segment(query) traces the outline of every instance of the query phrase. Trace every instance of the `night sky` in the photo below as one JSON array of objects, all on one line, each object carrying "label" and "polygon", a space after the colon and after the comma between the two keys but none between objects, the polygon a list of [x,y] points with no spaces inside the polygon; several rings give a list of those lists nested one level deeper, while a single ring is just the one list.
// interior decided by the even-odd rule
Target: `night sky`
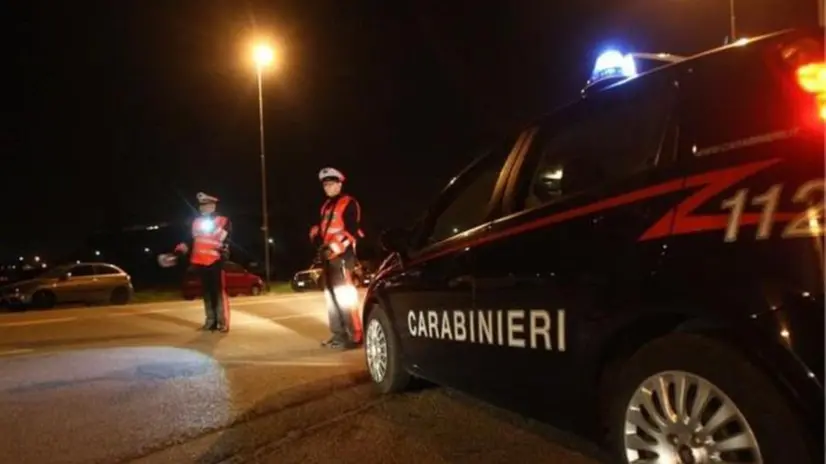
[{"label": "night sky", "polygon": [[[251,60],[251,42],[256,36],[273,37],[283,50],[282,67],[264,76],[265,127],[272,227],[305,230],[314,219],[323,196],[315,175],[325,164],[337,167],[350,177],[345,188],[360,199],[369,229],[401,224],[419,214],[455,171],[499,138],[538,115],[577,97],[597,53],[609,44],[635,51],[691,53],[721,45],[728,30],[728,0],[474,0],[293,0],[287,1],[201,0],[33,1],[21,2],[4,16],[10,32],[4,58],[6,116],[2,140],[4,226],[0,232],[0,254],[6,257],[24,253],[56,253],[73,247],[95,230],[186,218],[195,193],[202,190],[222,198],[221,209],[230,216],[260,212],[260,178],[256,76]],[[816,24],[817,0],[738,0],[738,27],[747,36],[802,24]]]}]

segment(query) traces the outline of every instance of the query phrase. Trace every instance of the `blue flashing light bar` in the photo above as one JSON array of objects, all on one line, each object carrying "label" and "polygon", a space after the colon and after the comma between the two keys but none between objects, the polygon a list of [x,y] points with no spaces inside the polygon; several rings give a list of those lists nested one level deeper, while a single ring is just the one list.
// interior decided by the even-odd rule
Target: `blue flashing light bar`
[{"label": "blue flashing light bar", "polygon": [[591,84],[610,78],[631,78],[638,75],[635,60],[631,54],[624,55],[616,50],[607,50],[598,57],[595,63],[589,82]]}]

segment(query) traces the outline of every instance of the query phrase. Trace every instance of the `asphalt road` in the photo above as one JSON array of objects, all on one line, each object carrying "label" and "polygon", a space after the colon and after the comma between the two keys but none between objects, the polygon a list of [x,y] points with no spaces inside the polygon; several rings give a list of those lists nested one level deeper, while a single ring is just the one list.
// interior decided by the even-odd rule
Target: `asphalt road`
[{"label": "asphalt road", "polygon": [[20,313],[0,313],[0,463],[247,463],[523,463],[596,464],[590,445],[442,388],[429,388],[403,395],[384,397],[376,395],[368,382],[362,351],[328,352],[317,343],[326,336],[326,315],[320,293],[233,299],[232,333],[226,334],[196,332],[204,317],[199,303],[179,302],[113,307],[68,308]]}]

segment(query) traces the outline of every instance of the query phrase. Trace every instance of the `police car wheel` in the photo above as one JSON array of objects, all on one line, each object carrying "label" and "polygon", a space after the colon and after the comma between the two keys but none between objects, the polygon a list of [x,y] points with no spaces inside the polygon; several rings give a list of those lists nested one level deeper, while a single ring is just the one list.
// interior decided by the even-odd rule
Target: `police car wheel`
[{"label": "police car wheel", "polygon": [[392,393],[404,390],[410,382],[410,376],[403,364],[398,339],[384,310],[377,304],[369,314],[366,323],[364,342],[368,372],[381,393]]},{"label": "police car wheel", "polygon": [[618,384],[614,384],[612,399],[608,418],[609,440],[617,462],[638,463],[674,462],[693,463],[769,463],[782,462],[806,464],[816,462],[809,453],[803,427],[788,406],[784,397],[763,373],[733,349],[707,338],[686,334],[678,334],[659,339],[645,346],[623,365]]}]

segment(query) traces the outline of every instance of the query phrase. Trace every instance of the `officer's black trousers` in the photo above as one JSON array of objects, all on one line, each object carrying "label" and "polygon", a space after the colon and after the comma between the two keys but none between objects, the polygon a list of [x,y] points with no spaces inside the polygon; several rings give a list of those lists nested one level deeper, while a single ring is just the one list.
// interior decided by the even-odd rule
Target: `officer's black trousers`
[{"label": "officer's black trousers", "polygon": [[324,266],[324,273],[321,277],[328,312],[329,326],[334,338],[339,341],[361,341],[361,323],[358,312],[358,294],[353,282],[352,276],[355,265],[355,256],[348,251],[343,256],[327,261]]},{"label": "officer's black trousers", "polygon": [[208,266],[195,266],[196,271],[199,275],[201,280],[205,311],[205,325],[208,327],[224,327],[229,328],[230,322],[230,314],[229,299],[226,293],[226,281],[222,263],[219,261]]}]

